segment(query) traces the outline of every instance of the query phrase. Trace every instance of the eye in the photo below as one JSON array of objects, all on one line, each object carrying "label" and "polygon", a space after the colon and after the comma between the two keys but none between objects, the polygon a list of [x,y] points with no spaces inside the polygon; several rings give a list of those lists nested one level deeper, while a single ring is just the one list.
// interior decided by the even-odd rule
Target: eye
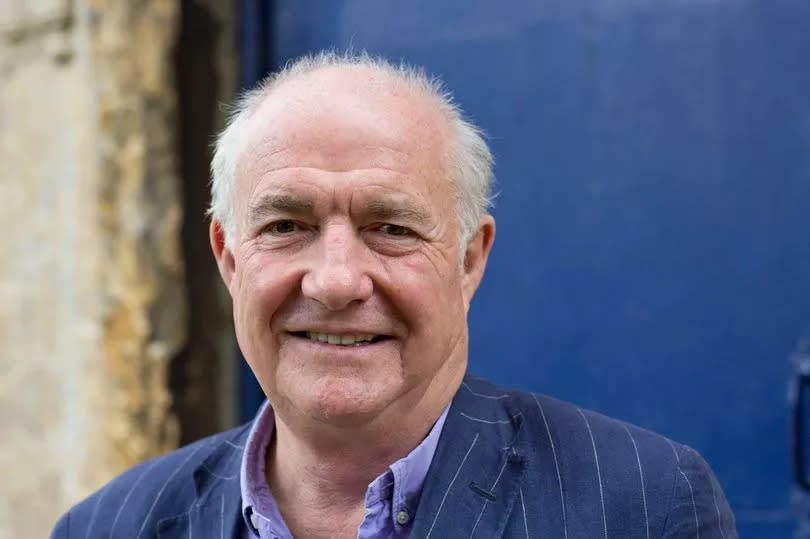
[{"label": "eye", "polygon": [[287,220],[282,220],[271,223],[265,227],[264,231],[273,235],[282,236],[290,235],[299,230],[299,225],[295,221]]},{"label": "eye", "polygon": [[379,228],[380,231],[387,235],[392,236],[396,236],[401,237],[408,236],[412,235],[412,231],[408,228],[400,225],[391,224],[385,223],[387,224],[382,224]]}]

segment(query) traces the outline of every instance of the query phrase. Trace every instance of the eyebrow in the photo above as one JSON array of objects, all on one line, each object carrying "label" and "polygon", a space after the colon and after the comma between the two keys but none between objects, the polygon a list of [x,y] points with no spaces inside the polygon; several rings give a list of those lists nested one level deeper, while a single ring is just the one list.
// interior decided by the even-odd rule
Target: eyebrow
[{"label": "eyebrow", "polygon": [[[250,229],[263,223],[268,219],[279,215],[304,217],[313,215],[315,210],[314,201],[285,193],[275,193],[273,194],[265,194],[254,203],[249,206],[247,222]],[[430,222],[430,212],[425,208],[410,201],[404,201],[393,199],[373,199],[363,204],[363,214],[368,218],[379,221],[398,220],[403,220],[423,225]]]},{"label": "eyebrow", "polygon": [[386,199],[369,200],[364,206],[364,213],[373,219],[383,221],[397,219],[401,219],[422,224],[427,223],[430,219],[430,214],[426,209],[419,205],[408,202]]},{"label": "eyebrow", "polygon": [[311,215],[314,211],[314,202],[288,194],[266,194],[256,202],[250,205],[248,213],[248,224],[251,228],[264,222],[268,217],[280,214],[298,216]]}]

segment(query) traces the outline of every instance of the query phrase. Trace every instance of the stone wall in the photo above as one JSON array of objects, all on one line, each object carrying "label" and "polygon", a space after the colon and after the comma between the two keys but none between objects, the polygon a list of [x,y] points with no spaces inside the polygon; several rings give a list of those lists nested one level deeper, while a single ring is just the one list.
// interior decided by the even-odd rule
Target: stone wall
[{"label": "stone wall", "polygon": [[0,538],[45,537],[60,513],[120,471],[137,462],[175,447],[180,435],[168,383],[169,363],[186,345],[187,305],[180,232],[182,221],[182,187],[178,173],[174,52],[179,22],[179,0],[0,0],[0,313]]}]

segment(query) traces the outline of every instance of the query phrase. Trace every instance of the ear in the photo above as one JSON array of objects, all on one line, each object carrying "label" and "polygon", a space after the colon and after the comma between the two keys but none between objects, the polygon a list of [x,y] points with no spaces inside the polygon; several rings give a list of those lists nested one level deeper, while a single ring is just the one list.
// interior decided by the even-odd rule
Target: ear
[{"label": "ear", "polygon": [[484,274],[488,256],[493,244],[495,236],[495,221],[491,215],[486,215],[481,219],[477,233],[469,242],[465,251],[463,269],[463,279],[462,284],[465,304],[468,311],[472,298],[478,287]]},{"label": "ear", "polygon": [[235,272],[235,260],[231,249],[226,246],[225,237],[225,232],[220,221],[215,218],[213,218],[209,230],[210,241],[213,253],[215,257],[221,277],[229,291],[231,290],[231,285]]}]

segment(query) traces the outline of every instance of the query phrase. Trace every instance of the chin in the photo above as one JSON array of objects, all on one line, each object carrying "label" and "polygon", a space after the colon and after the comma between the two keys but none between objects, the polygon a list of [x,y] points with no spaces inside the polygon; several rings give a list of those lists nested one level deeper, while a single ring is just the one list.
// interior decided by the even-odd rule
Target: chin
[{"label": "chin", "polygon": [[343,376],[325,376],[298,388],[300,392],[296,399],[300,403],[297,407],[312,419],[335,426],[353,426],[369,422],[386,408],[397,397],[396,384],[385,383],[379,380],[367,380],[361,377]]}]

